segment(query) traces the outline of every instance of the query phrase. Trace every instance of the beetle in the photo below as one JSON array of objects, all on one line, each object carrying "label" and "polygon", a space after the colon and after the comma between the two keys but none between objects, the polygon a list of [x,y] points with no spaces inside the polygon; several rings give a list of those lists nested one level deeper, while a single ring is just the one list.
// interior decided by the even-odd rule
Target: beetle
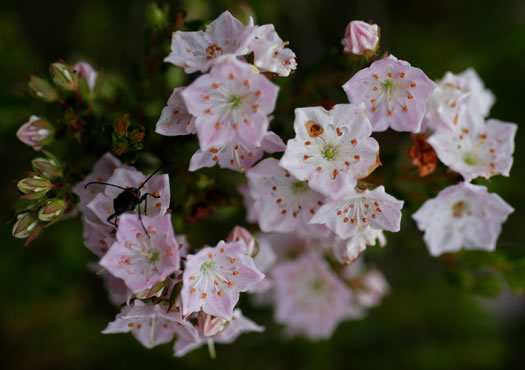
[{"label": "beetle", "polygon": [[145,185],[163,166],[161,166],[148,176],[144,182],[138,187],[129,187],[125,188],[118,185],[97,181],[89,182],[85,185],[84,189],[91,185],[97,184],[115,187],[123,190],[117,197],[113,199],[113,203],[114,213],[107,218],[107,222],[111,224],[116,228],[118,228],[118,224],[114,219],[124,213],[133,211],[137,208],[139,220],[147,236],[150,237],[143,223],[140,206],[144,201],[144,213],[147,217],[147,196],[157,199],[161,196],[148,193],[141,194],[141,190]]}]

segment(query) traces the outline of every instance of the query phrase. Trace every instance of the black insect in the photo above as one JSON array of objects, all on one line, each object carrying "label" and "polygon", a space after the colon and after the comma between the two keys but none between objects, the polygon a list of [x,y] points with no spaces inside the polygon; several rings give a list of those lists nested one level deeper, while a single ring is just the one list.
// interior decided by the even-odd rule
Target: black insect
[{"label": "black insect", "polygon": [[139,220],[147,236],[150,237],[143,223],[140,205],[144,202],[144,215],[147,215],[147,197],[150,196],[157,199],[161,196],[148,193],[141,194],[141,190],[144,186],[162,167],[161,166],[146,178],[146,179],[138,188],[132,187],[125,188],[117,185],[104,182],[100,182],[96,181],[87,183],[84,188],[85,189],[90,185],[98,184],[115,187],[123,190],[113,201],[114,214],[113,212],[106,220],[116,228],[119,227],[114,219],[124,213],[133,211],[137,208]]}]

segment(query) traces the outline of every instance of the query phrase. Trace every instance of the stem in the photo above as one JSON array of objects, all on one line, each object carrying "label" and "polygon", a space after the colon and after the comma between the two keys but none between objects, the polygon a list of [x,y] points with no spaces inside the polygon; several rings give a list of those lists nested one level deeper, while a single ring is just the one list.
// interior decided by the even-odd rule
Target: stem
[{"label": "stem", "polygon": [[216,358],[216,353],[213,339],[209,338],[207,340],[209,354],[211,359],[215,360]]}]

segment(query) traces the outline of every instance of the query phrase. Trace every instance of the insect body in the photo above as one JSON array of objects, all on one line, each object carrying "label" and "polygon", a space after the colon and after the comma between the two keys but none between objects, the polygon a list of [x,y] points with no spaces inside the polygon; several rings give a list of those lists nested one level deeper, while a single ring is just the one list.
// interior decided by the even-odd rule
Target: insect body
[{"label": "insect body", "polygon": [[146,234],[149,238],[149,235],[142,221],[142,214],[140,205],[144,202],[144,215],[147,215],[147,202],[148,196],[155,198],[160,198],[160,196],[155,194],[147,193],[142,194],[141,190],[144,186],[162,167],[159,168],[146,178],[146,179],[138,188],[132,187],[125,188],[118,185],[102,182],[90,182],[85,185],[84,190],[90,185],[98,184],[115,187],[123,190],[117,197],[113,199],[113,203],[114,213],[110,215],[107,219],[107,221],[118,229],[118,225],[115,219],[122,214],[127,212],[131,212],[137,209],[139,220]]}]

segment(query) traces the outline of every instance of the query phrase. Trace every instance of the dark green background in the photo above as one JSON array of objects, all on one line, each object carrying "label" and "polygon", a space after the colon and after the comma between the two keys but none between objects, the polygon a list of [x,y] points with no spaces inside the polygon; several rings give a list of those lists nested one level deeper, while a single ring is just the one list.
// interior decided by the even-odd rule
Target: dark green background
[{"label": "dark green background", "polygon": [[[267,326],[266,335],[244,335],[232,346],[218,346],[218,360],[210,360],[205,349],[195,351],[183,359],[174,359],[168,344],[147,351],[129,335],[104,336],[99,333],[117,312],[109,303],[99,278],[87,270],[86,263],[95,259],[82,245],[80,221],[71,220],[58,224],[27,248],[10,236],[13,214],[10,207],[18,196],[15,184],[36,153],[15,139],[15,131],[31,113],[29,101],[21,94],[30,73],[44,74],[49,63],[61,58],[71,62],[84,58],[107,71],[119,73],[129,79],[134,68],[143,58],[144,1],[50,1],[4,0],[0,6],[0,149],[2,179],[0,194],[1,245],[0,254],[0,367],[4,369],[132,369],[136,368],[181,369],[386,369],[525,369],[525,305],[522,297],[505,293],[494,303],[496,310],[489,310],[472,289],[466,289],[452,279],[444,261],[429,256],[408,213],[404,214],[403,233],[389,236],[389,243],[385,250],[371,249],[370,257],[384,272],[392,287],[391,294],[363,320],[341,324],[331,341],[312,343],[302,339],[287,341],[279,336],[279,327],[271,322],[271,311],[246,308],[251,318]],[[274,23],[281,37],[289,41],[298,58],[299,70],[289,79],[302,80],[305,71],[330,49],[338,50],[347,23],[352,19],[372,20],[381,26],[383,46],[395,55],[421,68],[433,79],[439,78],[447,71],[459,72],[470,66],[474,67],[497,98],[491,117],[520,124],[525,109],[523,89],[525,85],[525,2],[521,0],[477,1],[444,0],[436,1],[351,1],[259,0],[248,2],[256,13],[258,24]],[[516,209],[504,227],[497,247],[502,250],[523,254],[523,238],[525,168],[522,130],[518,130],[514,165],[510,178],[497,177],[487,183],[491,191],[497,192]],[[175,7],[187,7],[191,18],[212,19],[225,9],[234,9],[238,1],[219,0],[213,1],[170,2]],[[389,133],[377,136],[387,155],[409,146],[408,136]],[[412,188],[400,184],[394,193],[401,196]],[[490,280],[480,291],[489,295],[494,281]],[[397,160],[407,160],[401,153]]]}]

